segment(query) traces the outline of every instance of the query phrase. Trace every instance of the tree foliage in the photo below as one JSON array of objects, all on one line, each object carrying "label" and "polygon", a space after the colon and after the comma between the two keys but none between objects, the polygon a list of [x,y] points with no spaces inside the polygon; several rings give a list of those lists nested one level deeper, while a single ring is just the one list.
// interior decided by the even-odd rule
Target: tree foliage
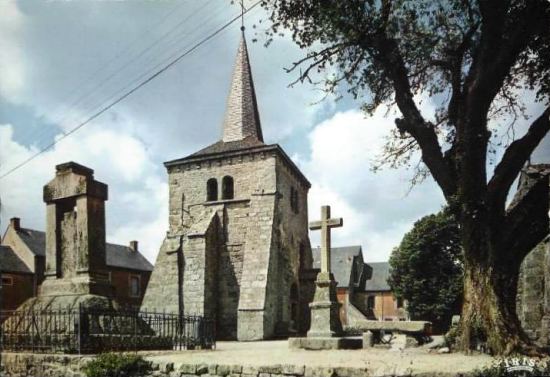
[{"label": "tree foliage", "polygon": [[452,315],[459,313],[462,300],[463,284],[463,275],[462,258],[458,225],[451,213],[447,210],[424,217],[416,222],[413,227],[403,238],[399,246],[394,249],[389,261],[391,269],[389,283],[396,297],[407,300],[407,310],[412,320],[427,320],[432,322],[436,331],[441,331],[449,328]]},{"label": "tree foliage", "polygon": [[[534,150],[550,129],[550,1],[543,0],[264,0],[263,5],[269,12],[272,25],[267,34],[271,36],[290,29],[294,41],[307,52],[305,56],[290,67],[289,72],[298,72],[297,82],[307,81],[319,84],[329,93],[343,87],[359,100],[367,113],[371,113],[381,104],[394,104],[401,114],[395,121],[394,137],[387,147],[384,161],[394,167],[408,162],[415,151],[419,151],[425,169],[440,187],[451,209],[458,219],[464,260],[464,305],[462,310],[461,343],[465,350],[475,347],[474,334],[480,334],[493,353],[534,352],[529,340],[521,328],[515,310],[515,297],[520,263],[529,251],[545,237],[549,229],[548,210],[549,172],[544,169],[529,173],[529,186],[509,209],[505,205],[512,185]],[[523,110],[534,101],[524,90],[530,90],[543,110],[531,119],[526,132],[520,137],[511,137],[490,178],[487,169],[494,146],[500,144],[500,137],[512,130],[516,120],[527,115]],[[419,101],[427,97],[438,105],[434,119],[422,112]]]}]

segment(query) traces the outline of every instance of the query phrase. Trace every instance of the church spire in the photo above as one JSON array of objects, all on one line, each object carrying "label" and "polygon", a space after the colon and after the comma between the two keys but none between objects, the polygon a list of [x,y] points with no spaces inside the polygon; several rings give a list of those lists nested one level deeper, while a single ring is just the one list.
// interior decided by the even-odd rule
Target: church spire
[{"label": "church spire", "polygon": [[223,127],[223,142],[229,142],[242,140],[246,138],[253,138],[263,143],[263,138],[251,70],[243,27],[241,27],[242,34],[234,68],[226,110]]}]

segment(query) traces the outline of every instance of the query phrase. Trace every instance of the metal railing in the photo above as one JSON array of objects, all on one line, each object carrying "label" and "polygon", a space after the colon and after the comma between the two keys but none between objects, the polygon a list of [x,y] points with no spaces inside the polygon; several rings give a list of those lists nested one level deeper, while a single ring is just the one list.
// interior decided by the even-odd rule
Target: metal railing
[{"label": "metal railing", "polygon": [[58,353],[94,353],[110,351],[159,350],[206,349],[215,347],[215,322],[201,316],[185,316],[171,313],[143,312],[127,310],[101,310],[85,308],[80,306],[74,309],[36,309],[25,311],[0,311],[1,332],[0,337],[0,349],[8,351],[27,351],[39,353],[49,352]]}]

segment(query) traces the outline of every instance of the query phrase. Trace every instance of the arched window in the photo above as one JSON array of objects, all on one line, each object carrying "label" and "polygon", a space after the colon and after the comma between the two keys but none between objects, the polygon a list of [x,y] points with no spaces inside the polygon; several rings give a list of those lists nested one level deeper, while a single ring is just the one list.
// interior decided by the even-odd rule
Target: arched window
[{"label": "arched window", "polygon": [[207,181],[207,201],[214,201],[218,200],[218,186],[216,178],[212,178]]},{"label": "arched window", "polygon": [[233,178],[229,176],[224,176],[222,182],[222,199],[226,200],[227,199],[233,199],[234,197],[234,182]]}]

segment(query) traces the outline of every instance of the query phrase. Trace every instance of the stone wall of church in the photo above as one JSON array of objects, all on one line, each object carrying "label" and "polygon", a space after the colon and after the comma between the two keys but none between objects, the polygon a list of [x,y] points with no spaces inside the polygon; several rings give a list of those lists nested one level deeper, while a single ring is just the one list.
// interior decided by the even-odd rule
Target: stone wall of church
[{"label": "stone wall of church", "polygon": [[[197,240],[191,241],[195,234],[203,234],[214,212],[219,216],[223,230],[222,238],[226,241],[217,243],[212,258],[218,259],[216,269],[208,268],[208,271],[215,271],[216,289],[207,291],[216,293],[211,301],[217,301],[218,336],[222,339],[235,339],[237,335],[238,310],[241,292],[246,246],[250,249],[252,259],[259,258],[255,253],[255,248],[260,248],[268,255],[270,250],[269,241],[273,219],[274,195],[267,195],[276,191],[275,154],[261,152],[254,154],[229,157],[208,161],[189,163],[169,168],[169,229],[167,238],[177,239],[178,247],[168,246],[161,248],[144,302],[143,307],[163,307],[162,302],[169,301],[172,311],[176,311],[178,306],[177,297],[178,274],[176,260],[177,248],[180,247],[184,276],[180,277],[184,283],[180,290],[189,297],[205,288],[196,286],[201,284],[207,258],[198,263],[197,253],[204,245],[197,247]],[[230,200],[221,199],[222,183],[224,176],[232,176],[234,184],[234,198]],[[218,201],[207,201],[207,181],[213,178],[218,181]],[[202,314],[203,309],[199,308],[197,299],[193,305],[187,305],[183,302],[184,311],[189,314]],[[261,224],[268,227],[265,237],[259,231],[253,231]],[[251,207],[253,201],[261,203],[266,212]],[[171,256],[161,255],[166,252],[172,252]],[[167,292],[171,297],[167,298]]]},{"label": "stone wall of church", "polygon": [[313,261],[308,233],[308,215],[307,198],[309,187],[289,167],[286,161],[280,158],[277,162],[277,183],[278,201],[276,207],[274,230],[276,235],[274,256],[278,260],[271,265],[278,270],[269,276],[275,280],[274,284],[269,284],[268,302],[272,302],[276,312],[272,315],[276,318],[275,329],[276,333],[283,335],[290,330],[299,331],[308,329],[300,329],[299,325],[306,320],[308,313],[304,311],[300,301],[310,302],[313,289],[305,282],[300,280],[300,271],[304,269],[311,269]]}]

